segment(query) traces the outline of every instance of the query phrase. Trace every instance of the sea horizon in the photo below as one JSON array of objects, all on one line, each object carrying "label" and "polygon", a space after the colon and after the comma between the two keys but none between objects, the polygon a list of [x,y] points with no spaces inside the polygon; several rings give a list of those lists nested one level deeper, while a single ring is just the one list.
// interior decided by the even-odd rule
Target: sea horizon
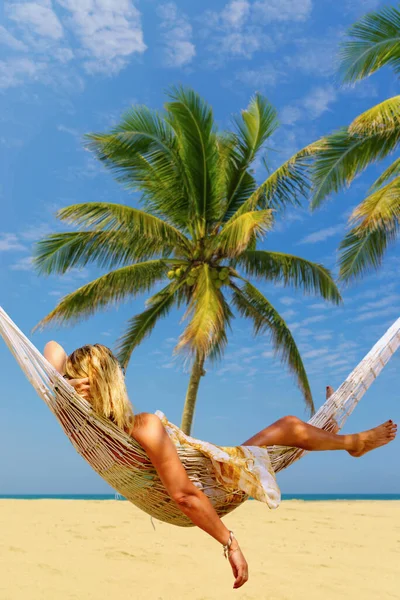
[{"label": "sea horizon", "polygon": [[[339,493],[335,494],[329,493],[323,494],[319,493],[299,494],[282,494],[282,501],[289,500],[318,501],[327,501],[352,500],[350,501],[358,500],[381,501],[400,500],[400,493],[390,493],[386,494],[368,493],[357,494],[353,493]],[[48,494],[45,493],[41,494],[0,494],[0,499],[21,500],[40,500],[44,499],[65,500],[110,500],[127,501],[127,499],[117,494]],[[248,499],[253,500],[253,498]]]}]

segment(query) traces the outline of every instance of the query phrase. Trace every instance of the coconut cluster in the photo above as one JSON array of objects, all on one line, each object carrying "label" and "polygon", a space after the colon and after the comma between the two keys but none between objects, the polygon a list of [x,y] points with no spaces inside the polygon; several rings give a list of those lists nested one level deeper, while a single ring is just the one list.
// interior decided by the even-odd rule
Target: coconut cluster
[{"label": "coconut cluster", "polygon": [[[220,268],[211,268],[210,275],[214,282],[216,288],[220,288],[223,284],[228,282],[229,272],[229,268],[225,267]],[[196,282],[198,275],[198,271],[201,267],[201,265],[192,268],[187,275],[186,282],[187,286],[193,286]],[[183,274],[185,270],[183,267],[179,267],[168,271],[167,275],[169,279],[179,279]]]}]

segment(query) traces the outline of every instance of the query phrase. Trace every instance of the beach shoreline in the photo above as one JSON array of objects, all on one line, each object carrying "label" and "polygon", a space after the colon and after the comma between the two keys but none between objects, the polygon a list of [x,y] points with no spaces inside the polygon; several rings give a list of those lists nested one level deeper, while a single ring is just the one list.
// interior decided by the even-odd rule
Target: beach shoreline
[{"label": "beach shoreline", "polygon": [[400,500],[334,500],[322,501],[284,500],[276,511],[256,501],[248,502],[223,519],[226,525],[236,533],[249,565],[250,579],[240,590],[232,590],[233,576],[219,544],[198,528],[179,528],[154,520],[128,502],[117,500],[82,500],[38,499],[34,502],[28,500],[0,499],[0,524],[1,528],[0,561],[6,575],[0,578],[0,599],[5,600],[86,599],[106,600],[128,594],[139,600],[177,600],[189,598],[195,600],[235,598],[281,600],[356,598],[387,600],[398,597],[400,575]]}]

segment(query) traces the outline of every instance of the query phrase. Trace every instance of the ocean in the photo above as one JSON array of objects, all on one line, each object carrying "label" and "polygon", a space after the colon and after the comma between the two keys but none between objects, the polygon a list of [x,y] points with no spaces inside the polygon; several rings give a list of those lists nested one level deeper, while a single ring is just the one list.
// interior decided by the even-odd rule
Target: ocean
[{"label": "ocean", "polygon": [[[353,500],[377,500],[381,501],[400,500],[400,494],[282,494],[282,500],[325,501],[342,500],[346,501]],[[45,499],[70,500],[113,500],[126,501],[126,499],[116,494],[0,494],[0,499],[10,499],[33,500]]]}]

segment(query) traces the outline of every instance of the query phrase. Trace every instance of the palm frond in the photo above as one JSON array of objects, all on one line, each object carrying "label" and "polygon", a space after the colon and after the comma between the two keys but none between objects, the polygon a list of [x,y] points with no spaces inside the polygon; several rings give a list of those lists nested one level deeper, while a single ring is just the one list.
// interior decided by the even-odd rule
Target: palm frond
[{"label": "palm frond", "polygon": [[397,74],[400,70],[400,13],[397,7],[387,6],[377,11],[366,14],[349,29],[348,34],[352,38],[342,44],[340,56],[340,71],[344,82],[353,83],[370,75],[385,65],[391,66]]},{"label": "palm frond", "polygon": [[306,403],[312,415],[315,410],[310,387],[305,369],[300,354],[293,337],[286,323],[269,301],[263,295],[260,291],[247,281],[242,288],[232,285],[232,300],[241,315],[246,318],[250,318],[253,322],[255,335],[262,333],[266,333],[270,334],[272,342],[275,352],[279,354],[283,363],[287,365],[296,378],[298,386],[303,394]]},{"label": "palm frond", "polygon": [[254,190],[231,217],[228,222],[232,221],[244,213],[260,208],[262,209],[269,208],[279,211],[284,210],[288,205],[297,206],[301,204],[300,199],[307,197],[311,187],[309,173],[311,160],[316,153],[321,150],[323,142],[317,141],[305,147],[294,155],[277,169],[259,186]]},{"label": "palm frond", "polygon": [[245,251],[237,258],[237,263],[243,267],[247,275],[251,275],[268,280],[283,284],[284,286],[292,285],[296,288],[301,288],[307,293],[319,295],[329,301],[338,304],[342,301],[339,291],[328,269],[321,265],[296,256],[280,252],[276,252],[256,250],[254,251]]},{"label": "palm frond", "polygon": [[118,233],[112,232],[82,231],[51,234],[41,240],[35,245],[33,263],[40,274],[62,274],[74,267],[84,267],[90,262],[95,263],[104,268],[110,268],[124,264],[127,260],[131,262],[136,257],[131,255],[131,249],[124,238]]},{"label": "palm frond", "polygon": [[321,147],[316,153],[313,171],[313,198],[311,204],[312,209],[317,208],[326,197],[333,192],[337,192],[350,184],[355,177],[371,164],[384,158],[396,149],[400,140],[400,128],[383,132],[367,135],[351,135],[345,127],[321,140]]},{"label": "palm frond", "polygon": [[247,109],[242,111],[240,115],[233,118],[236,126],[236,146],[232,154],[232,168],[227,191],[225,213],[222,221],[228,221],[253,191],[256,187],[256,182],[248,170],[265,142],[274,132],[278,128],[277,110],[262,96],[257,93],[251,100]]},{"label": "palm frond", "polygon": [[189,187],[188,196],[192,202],[190,209],[189,218],[194,219],[198,230],[197,234],[200,238],[205,234],[207,223],[213,223],[218,216],[220,208],[219,201],[215,194],[214,183],[218,160],[217,138],[212,109],[193,89],[181,87],[171,87],[169,94],[171,101],[164,104],[167,111],[166,120],[175,132],[180,156],[184,167]]},{"label": "palm frond", "polygon": [[228,303],[225,299],[223,294],[221,294],[221,301],[224,314],[224,318],[223,319],[224,323],[223,327],[218,330],[213,340],[212,346],[207,358],[212,363],[216,363],[222,359],[228,340],[227,335],[227,330],[231,328],[230,326],[231,320],[234,315]]},{"label": "palm frond", "polygon": [[189,187],[185,170],[178,151],[175,132],[164,118],[156,111],[144,106],[134,106],[124,113],[120,123],[109,133],[101,134],[93,133],[86,136],[88,141],[87,146],[105,166],[114,172],[117,180],[128,188],[143,192],[143,199],[148,209],[158,215],[162,215],[175,224],[183,228],[188,226],[188,199]]},{"label": "palm frond", "polygon": [[347,282],[358,277],[372,269],[376,269],[381,265],[383,256],[389,244],[397,238],[400,227],[400,176],[379,189],[363,200],[354,210],[350,217],[350,221],[354,226],[341,243],[339,247],[342,251],[340,259],[340,279]]},{"label": "palm frond", "polygon": [[206,356],[223,341],[221,333],[226,327],[225,319],[226,315],[226,309],[221,291],[217,288],[215,280],[211,277],[209,265],[205,262],[198,272],[196,284],[192,293],[190,302],[184,318],[190,317],[190,322],[182,334],[176,347],[176,351],[187,350],[191,353],[197,352],[202,356]]},{"label": "palm frond", "polygon": [[191,241],[178,229],[164,220],[147,212],[128,206],[114,203],[100,202],[91,202],[71,205],[58,211],[57,216],[60,220],[79,227],[90,227],[96,229],[119,232],[124,235],[133,236],[140,236],[143,240],[148,239],[159,245],[165,244],[177,246],[189,251],[191,247]]},{"label": "palm frond", "polygon": [[340,267],[339,278],[345,282],[349,282],[373,269],[377,269],[382,263],[382,259],[389,243],[394,241],[397,237],[399,228],[397,223],[396,228],[388,230],[383,228],[378,228],[371,230],[366,229],[362,232],[358,227],[351,230],[342,241],[338,249],[342,251],[339,262]]},{"label": "palm frond", "polygon": [[40,274],[63,274],[73,268],[81,268],[89,264],[95,264],[101,268],[113,268],[124,265],[131,264],[136,261],[153,258],[154,256],[167,257],[173,252],[174,246],[160,241],[156,244],[154,240],[138,236],[132,237],[125,235],[118,231],[78,231],[52,234],[41,240],[35,245],[33,263]]},{"label": "palm frond", "polygon": [[51,323],[61,325],[67,322],[71,323],[94,314],[97,310],[120,302],[129,297],[133,297],[150,289],[158,281],[166,276],[167,264],[162,260],[155,260],[135,264],[113,271],[86,284],[64,297],[57,305],[35,328],[42,328]]},{"label": "palm frond", "polygon": [[175,282],[168,285],[157,294],[157,300],[155,300],[141,313],[129,320],[127,329],[118,341],[116,351],[119,360],[125,368],[128,364],[134,350],[152,331],[159,320],[167,315],[176,302],[176,297],[177,285]]},{"label": "palm frond", "polygon": [[371,191],[375,191],[381,187],[384,183],[396,176],[400,175],[400,156],[384,171],[374,183],[371,187]]},{"label": "palm frond", "polygon": [[400,129],[400,95],[390,98],[380,103],[358,116],[350,125],[348,129],[350,134],[355,135],[367,136],[373,134],[385,134],[390,130]]},{"label": "palm frond", "polygon": [[273,226],[273,212],[268,209],[266,210],[257,210],[245,213],[239,216],[235,219],[227,222],[222,229],[217,235],[211,245],[212,251],[224,256],[234,257],[240,255],[249,245],[255,238],[259,238]]},{"label": "palm frond", "polygon": [[394,223],[400,221],[400,176],[399,176],[376,191],[363,200],[353,211],[349,219],[352,224],[356,223],[360,233],[364,230],[387,229],[394,229]]}]

